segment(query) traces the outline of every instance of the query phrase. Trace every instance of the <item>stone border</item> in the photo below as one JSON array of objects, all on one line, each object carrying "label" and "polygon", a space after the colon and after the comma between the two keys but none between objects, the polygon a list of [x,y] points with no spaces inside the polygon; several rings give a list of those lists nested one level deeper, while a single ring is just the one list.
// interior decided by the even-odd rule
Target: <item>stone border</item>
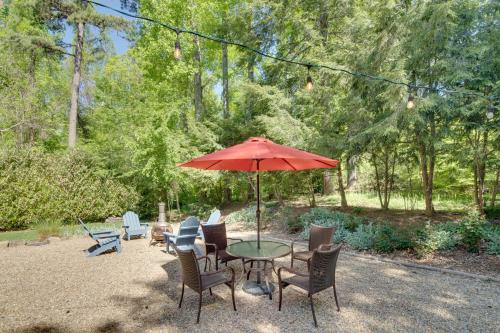
[{"label": "stone border", "polygon": [[[389,263],[406,267],[426,270],[457,275],[465,277],[483,280],[489,282],[493,281],[494,282],[500,283],[500,278],[492,276],[471,273],[455,270],[426,265],[418,264],[396,260],[384,258],[372,255],[355,253],[350,251],[344,251],[341,253],[351,256],[370,260],[381,263]],[[291,241],[278,238],[274,237],[270,237],[266,236],[266,238],[283,242],[287,243],[291,243]],[[307,247],[307,242],[303,241],[297,241],[294,243],[297,243]]]}]

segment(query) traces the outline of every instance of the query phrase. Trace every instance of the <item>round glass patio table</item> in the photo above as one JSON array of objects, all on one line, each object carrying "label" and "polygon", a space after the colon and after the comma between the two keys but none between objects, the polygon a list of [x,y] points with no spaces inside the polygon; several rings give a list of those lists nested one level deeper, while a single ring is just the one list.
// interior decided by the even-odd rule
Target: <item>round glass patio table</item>
[{"label": "round glass patio table", "polygon": [[[248,269],[247,276],[247,280],[243,286],[243,290],[250,294],[257,295],[268,294],[270,299],[272,299],[272,293],[275,287],[269,282],[267,274],[267,266],[269,263],[274,272],[274,259],[286,256],[291,253],[291,247],[284,243],[273,241],[261,240],[259,249],[257,245],[257,241],[248,241],[238,242],[228,245],[226,252],[235,257],[243,258],[244,272]],[[253,270],[257,273],[257,281],[249,281],[250,274]],[[264,283],[261,279],[261,273],[264,273]],[[245,266],[250,263],[250,267]],[[256,263],[256,267],[254,267],[254,263]]]}]

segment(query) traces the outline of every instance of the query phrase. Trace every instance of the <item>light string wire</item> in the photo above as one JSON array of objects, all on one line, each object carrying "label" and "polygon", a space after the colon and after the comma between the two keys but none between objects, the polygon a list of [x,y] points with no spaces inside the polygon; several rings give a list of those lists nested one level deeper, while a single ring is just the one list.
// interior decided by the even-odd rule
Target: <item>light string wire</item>
[{"label": "light string wire", "polygon": [[500,98],[496,96],[488,96],[475,92],[455,90],[413,84],[395,80],[380,76],[331,66],[323,64],[291,60],[279,56],[264,52],[260,50],[239,42],[225,39],[196,31],[178,27],[146,17],[132,14],[91,0],[88,0],[88,2],[103,8],[105,8],[125,16],[159,25],[176,33],[176,34],[185,33],[197,36],[209,40],[239,47],[268,58],[287,63],[302,66],[310,69],[314,68],[321,69],[325,69],[371,80],[385,82],[391,84],[405,86],[411,90],[417,90],[419,89],[444,93],[449,94],[459,94],[471,96],[487,99],[491,102]]}]

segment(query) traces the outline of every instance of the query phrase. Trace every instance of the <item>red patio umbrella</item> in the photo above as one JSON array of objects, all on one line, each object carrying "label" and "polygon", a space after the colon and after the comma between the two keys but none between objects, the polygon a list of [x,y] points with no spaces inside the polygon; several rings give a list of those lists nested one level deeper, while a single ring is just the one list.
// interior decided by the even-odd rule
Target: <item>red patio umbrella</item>
[{"label": "red patio umbrella", "polygon": [[257,171],[257,207],[256,211],[257,227],[257,244],[260,249],[260,194],[259,171],[286,170],[299,170],[323,168],[333,168],[337,166],[338,161],[325,157],[293,148],[277,144],[264,138],[253,137],[244,142],[216,152],[199,157],[179,165],[183,167],[190,167],[209,170],[224,170]]}]

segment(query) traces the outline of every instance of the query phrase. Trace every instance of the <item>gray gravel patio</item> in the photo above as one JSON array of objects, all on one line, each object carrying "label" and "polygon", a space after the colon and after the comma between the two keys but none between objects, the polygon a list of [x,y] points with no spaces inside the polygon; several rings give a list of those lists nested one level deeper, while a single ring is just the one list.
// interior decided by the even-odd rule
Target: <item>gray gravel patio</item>
[{"label": "gray gravel patio", "polygon": [[[88,259],[82,251],[92,245],[91,238],[77,237],[41,246],[23,246],[0,249],[0,332],[211,332],[304,332],[308,331],[331,332],[499,332],[500,286],[498,282],[479,280],[456,275],[411,268],[340,254],[337,271],[337,282],[341,312],[335,312],[333,294],[330,289],[321,293],[315,297],[319,328],[314,329],[308,299],[296,289],[286,288],[283,297],[284,306],[280,313],[277,309],[277,292],[272,301],[264,297],[254,297],[243,292],[239,283],[236,294],[237,312],[232,311],[229,287],[221,286],[214,289],[214,296],[204,295],[200,324],[195,325],[198,296],[189,289],[185,295],[182,310],[177,307],[180,294],[180,266],[174,255],[166,255],[163,247],[148,246],[149,240],[124,241],[122,254],[111,253]],[[240,232],[230,236],[250,238],[254,233]],[[238,278],[241,271],[240,262],[236,261],[231,264],[237,271]],[[289,256],[277,263],[289,266]],[[299,263],[296,268],[306,269]]]}]

